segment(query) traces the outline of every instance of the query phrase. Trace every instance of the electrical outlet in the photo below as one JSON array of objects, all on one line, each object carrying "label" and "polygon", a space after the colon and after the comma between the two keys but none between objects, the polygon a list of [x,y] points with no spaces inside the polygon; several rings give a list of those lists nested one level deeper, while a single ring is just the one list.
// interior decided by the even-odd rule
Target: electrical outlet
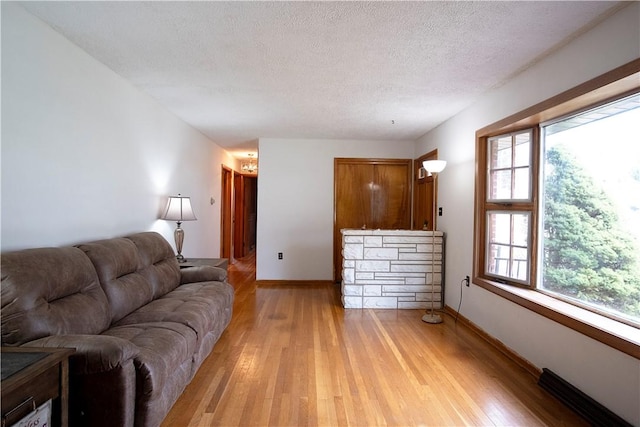
[{"label": "electrical outlet", "polygon": [[443,208],[441,207],[439,207],[438,212],[438,216],[442,216],[443,214]]},{"label": "electrical outlet", "polygon": [[283,258],[283,254],[282,252],[278,252],[278,260],[282,260]]},{"label": "electrical outlet", "polygon": [[470,285],[470,277],[467,275],[465,278],[466,286],[469,287]]}]

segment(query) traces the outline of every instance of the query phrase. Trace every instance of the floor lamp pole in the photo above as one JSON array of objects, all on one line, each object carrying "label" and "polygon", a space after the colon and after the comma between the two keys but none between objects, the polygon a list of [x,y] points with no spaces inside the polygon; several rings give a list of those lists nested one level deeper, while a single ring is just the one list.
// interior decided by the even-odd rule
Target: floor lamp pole
[{"label": "floor lamp pole", "polygon": [[436,198],[437,172],[430,172],[433,176],[432,207],[433,205],[432,220],[432,261],[431,284],[431,298],[430,311],[423,316],[421,321],[432,324],[438,324],[443,322],[442,317],[434,312],[435,280],[435,267],[436,255],[435,251],[436,227]]}]

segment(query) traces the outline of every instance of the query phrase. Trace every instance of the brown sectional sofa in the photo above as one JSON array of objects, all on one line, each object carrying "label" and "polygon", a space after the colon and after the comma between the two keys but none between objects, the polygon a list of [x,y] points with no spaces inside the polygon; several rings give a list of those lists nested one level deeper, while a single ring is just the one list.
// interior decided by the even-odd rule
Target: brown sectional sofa
[{"label": "brown sectional sofa", "polygon": [[3,346],[48,347],[69,347],[77,350],[70,360],[70,399],[69,416],[71,426],[158,426],[211,351],[231,319],[234,294],[233,288],[226,280],[226,270],[213,267],[196,267],[180,269],[171,245],[160,235],[151,231],[124,237],[92,242],[70,247],[29,249],[1,254],[1,338]]}]

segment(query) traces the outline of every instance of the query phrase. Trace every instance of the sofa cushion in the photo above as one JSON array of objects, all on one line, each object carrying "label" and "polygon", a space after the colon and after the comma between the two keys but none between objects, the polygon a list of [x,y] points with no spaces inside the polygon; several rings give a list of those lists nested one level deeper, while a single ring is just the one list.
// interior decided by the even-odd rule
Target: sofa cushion
[{"label": "sofa cushion", "polygon": [[170,293],[165,296],[166,299],[205,303],[208,307],[207,311],[210,324],[207,330],[211,331],[223,325],[223,328],[227,326],[231,319],[231,315],[234,299],[234,290],[233,286],[226,282],[197,282],[180,286]]},{"label": "sofa cushion", "polygon": [[110,320],[106,296],[99,284],[98,278],[92,264],[82,251],[73,247],[41,248],[3,253],[1,260],[1,329],[3,345],[18,345],[50,335],[79,334],[99,334],[109,326]]},{"label": "sofa cushion", "polygon": [[126,237],[134,243],[138,250],[140,263],[139,268],[139,273],[145,277],[152,287],[153,297],[157,298],[176,288],[180,283],[181,274],[179,266],[172,248],[165,238],[158,233],[154,232],[142,232]]},{"label": "sofa cushion", "polygon": [[190,328],[180,324],[169,322],[155,322],[113,327],[103,334],[124,339],[135,345],[138,349],[138,353],[133,360],[136,367],[136,403],[135,426],[158,426],[187,385],[191,376],[193,354],[196,352],[197,340],[195,333]]},{"label": "sofa cushion", "polygon": [[224,282],[199,282],[180,286],[171,292],[149,303],[125,317],[116,323],[117,326],[149,322],[171,322],[180,323],[191,328],[197,335],[199,341],[209,332],[227,325],[230,320],[230,308],[233,303],[234,291],[232,286]]},{"label": "sofa cushion", "polygon": [[144,305],[153,299],[152,287],[147,279],[138,272],[140,261],[136,246],[131,240],[124,238],[115,238],[77,245],[78,248],[84,251],[95,267],[102,287],[107,297],[111,312],[112,321],[116,321]]}]

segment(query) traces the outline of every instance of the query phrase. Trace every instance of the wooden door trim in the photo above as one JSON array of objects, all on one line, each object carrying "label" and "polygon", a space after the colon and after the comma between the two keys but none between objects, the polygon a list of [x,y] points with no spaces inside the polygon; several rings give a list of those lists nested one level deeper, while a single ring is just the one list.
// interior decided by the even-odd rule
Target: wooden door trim
[{"label": "wooden door trim", "polygon": [[[429,177],[419,178],[419,172],[422,167],[423,160],[438,160],[438,150],[435,149],[422,155],[414,160],[413,198],[412,217],[411,223],[414,230],[422,229],[422,225],[416,223],[418,205],[418,185],[421,183],[426,183]],[[438,189],[434,188],[434,202],[437,203],[437,193]],[[437,230],[437,216],[433,220]],[[429,209],[434,209],[431,205]]]},{"label": "wooden door trim", "polygon": [[[233,187],[232,189],[234,171],[230,168],[223,164],[221,168],[221,175],[222,179],[221,186],[221,204],[220,239],[220,257],[226,257],[225,248],[225,240],[228,240],[229,260],[231,264],[232,258],[232,218],[233,214],[232,209],[232,197]],[[225,234],[225,227],[228,226],[227,234]],[[226,235],[228,235],[229,239],[225,239]],[[228,177],[229,182],[226,181]]]},{"label": "wooden door trim", "polygon": [[[412,159],[394,159],[372,158],[334,158],[334,166],[338,164],[382,164],[395,165],[393,164],[401,165],[410,164],[412,161]],[[334,178],[335,176],[335,167],[334,169]]]}]

